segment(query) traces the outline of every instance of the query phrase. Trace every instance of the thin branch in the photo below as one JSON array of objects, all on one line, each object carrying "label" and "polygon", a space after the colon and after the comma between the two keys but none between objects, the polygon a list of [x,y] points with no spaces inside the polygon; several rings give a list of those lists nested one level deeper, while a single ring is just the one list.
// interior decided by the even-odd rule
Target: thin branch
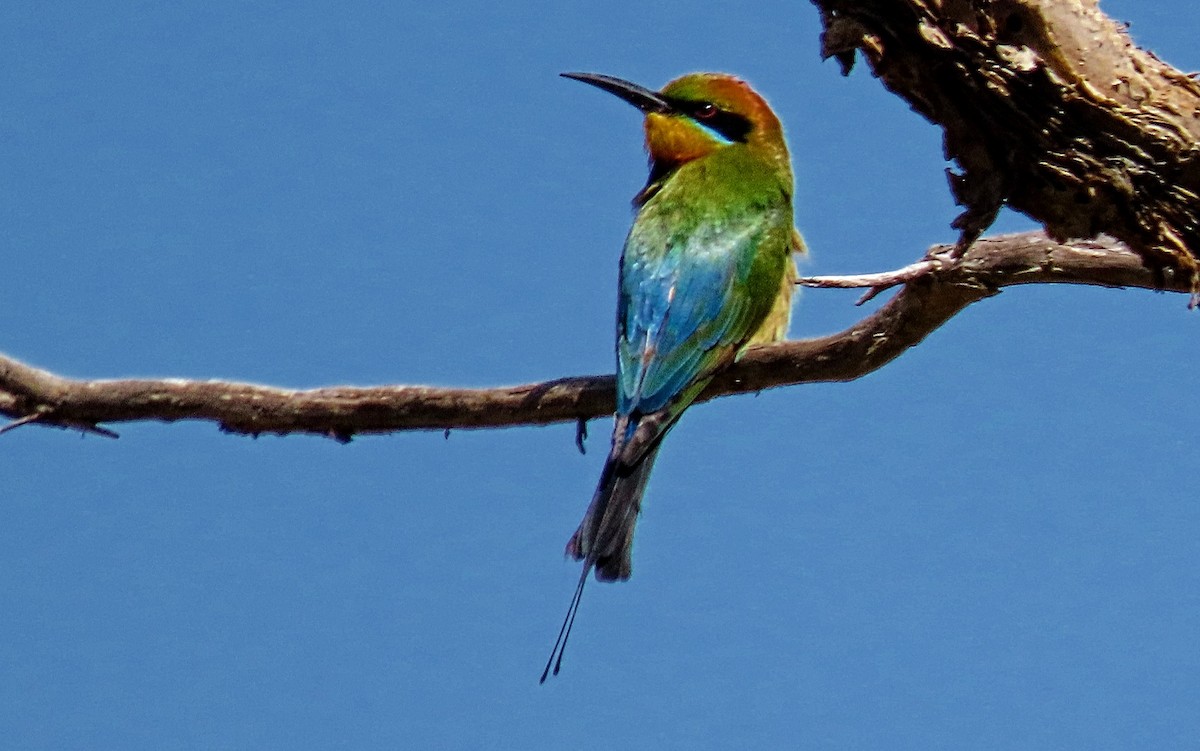
[{"label": "thin branch", "polygon": [[[358,434],[581,422],[613,412],[614,380],[612,375],[571,377],[519,386],[478,389],[414,386],[336,387],[301,390],[220,381],[154,380],[71,380],[0,356],[0,414],[20,422],[109,432],[100,423],[152,420],[162,421],[197,420],[216,422],[223,431],[248,435],[306,433],[347,441]],[[854,277],[820,277],[804,281],[815,286],[870,287],[901,279],[905,286],[884,306],[843,332],[820,338],[787,342],[750,349],[735,366],[717,377],[700,400],[808,382],[850,381],[876,370],[919,342],[966,306],[997,293],[1000,287],[1032,283],[1066,283],[1190,292],[1187,272],[1147,268],[1139,256],[1111,238],[1063,244],[1054,242],[1038,232],[979,240],[958,262],[945,261],[953,245],[934,246],[923,261],[895,272]]]}]

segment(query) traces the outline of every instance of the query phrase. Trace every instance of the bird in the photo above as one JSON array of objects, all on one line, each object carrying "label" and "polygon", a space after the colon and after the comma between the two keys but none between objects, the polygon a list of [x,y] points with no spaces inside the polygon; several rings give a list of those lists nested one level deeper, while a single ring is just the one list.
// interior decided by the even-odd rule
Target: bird
[{"label": "bird", "polygon": [[599,581],[621,581],[631,577],[634,530],[651,470],[665,436],[718,372],[734,363],[747,346],[783,339],[789,325],[796,270],[792,253],[806,250],[793,221],[793,173],[781,123],[764,98],[740,78],[724,73],[693,73],[674,79],[657,92],[620,78],[597,73],[566,72],[560,75],[600,88],[636,107],[642,113],[649,172],[646,184],[632,199],[636,215],[625,242],[619,269],[616,333],[617,405],[611,448],[589,507],[566,547],[566,554],[584,565],[541,681],[558,672],[590,572]]}]

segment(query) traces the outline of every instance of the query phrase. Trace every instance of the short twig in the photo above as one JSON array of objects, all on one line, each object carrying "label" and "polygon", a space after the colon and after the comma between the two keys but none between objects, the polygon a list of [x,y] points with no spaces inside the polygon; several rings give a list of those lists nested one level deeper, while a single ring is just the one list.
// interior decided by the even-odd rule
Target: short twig
[{"label": "short twig", "polygon": [[577,421],[575,439],[575,443],[577,448],[581,454],[586,454],[586,442],[588,434],[587,418],[580,417]]},{"label": "short twig", "polygon": [[77,429],[81,430],[85,433],[93,433],[102,437],[113,439],[119,439],[119,434],[109,429],[100,426],[96,424],[62,424],[63,429]]},{"label": "short twig", "polygon": [[894,286],[907,283],[945,267],[955,261],[944,255],[932,254],[927,258],[896,270],[871,274],[836,276],[803,277],[797,280],[798,285],[820,288],[869,288],[867,292],[857,301],[855,305],[861,305]]},{"label": "short twig", "polygon": [[46,413],[36,412],[15,420],[0,428],[0,434],[14,430],[22,426],[41,421]]}]

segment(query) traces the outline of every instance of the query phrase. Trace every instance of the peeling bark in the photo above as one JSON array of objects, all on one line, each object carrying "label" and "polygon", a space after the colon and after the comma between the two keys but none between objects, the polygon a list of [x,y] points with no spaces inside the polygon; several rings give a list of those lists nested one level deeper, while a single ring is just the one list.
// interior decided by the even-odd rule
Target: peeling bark
[{"label": "peeling bark", "polygon": [[1006,204],[1042,223],[1052,238],[1093,237],[1104,232],[1123,241],[1154,265],[1180,269],[1193,278],[1193,289],[1200,289],[1196,258],[1200,233],[1200,84],[1132,43],[1124,28],[1103,14],[1094,0],[812,0],[823,14],[823,55],[836,58],[848,74],[859,51],[883,84],[944,131],[945,156],[957,163],[960,171],[948,173],[953,194],[965,210],[955,222],[964,249],[992,224],[1000,208]]}]

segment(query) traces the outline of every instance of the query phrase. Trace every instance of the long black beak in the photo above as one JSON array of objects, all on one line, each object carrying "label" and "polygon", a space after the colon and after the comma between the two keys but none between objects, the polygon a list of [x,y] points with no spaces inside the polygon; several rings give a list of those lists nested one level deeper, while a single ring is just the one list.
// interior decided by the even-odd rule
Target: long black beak
[{"label": "long black beak", "polygon": [[564,72],[561,76],[590,84],[617,96],[636,107],[644,113],[668,113],[673,111],[672,106],[658,93],[628,81],[611,76],[596,73]]}]

